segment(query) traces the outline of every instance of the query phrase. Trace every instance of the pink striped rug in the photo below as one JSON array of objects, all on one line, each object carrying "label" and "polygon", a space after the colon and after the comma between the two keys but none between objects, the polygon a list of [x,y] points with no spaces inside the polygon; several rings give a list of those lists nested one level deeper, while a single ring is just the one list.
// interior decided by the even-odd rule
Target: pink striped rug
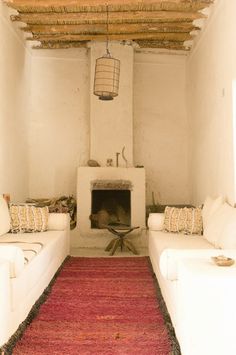
[{"label": "pink striped rug", "polygon": [[157,293],[148,258],[144,257],[106,258],[92,258],[70,257],[65,263],[54,283],[47,299],[41,306],[37,315],[26,329],[23,335],[14,348],[13,354],[20,355],[37,355],[76,354],[85,355],[89,354],[100,355],[138,355],[166,355],[179,353],[178,346],[165,323],[160,304],[157,299]]}]

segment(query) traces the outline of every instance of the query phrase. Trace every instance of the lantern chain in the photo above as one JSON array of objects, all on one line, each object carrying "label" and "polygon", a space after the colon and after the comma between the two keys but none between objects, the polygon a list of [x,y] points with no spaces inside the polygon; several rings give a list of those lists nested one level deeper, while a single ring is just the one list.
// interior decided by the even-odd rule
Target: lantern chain
[{"label": "lantern chain", "polygon": [[107,19],[106,23],[107,21],[106,26],[106,51],[108,56],[111,57],[111,56],[108,46],[108,36],[109,32],[108,27],[108,23],[109,19],[108,14],[108,4],[106,4],[106,11]]}]

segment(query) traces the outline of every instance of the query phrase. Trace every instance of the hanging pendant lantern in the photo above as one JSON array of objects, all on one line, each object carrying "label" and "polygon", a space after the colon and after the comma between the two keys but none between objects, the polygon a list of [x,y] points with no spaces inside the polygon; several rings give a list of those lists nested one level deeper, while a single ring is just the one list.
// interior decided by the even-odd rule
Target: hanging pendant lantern
[{"label": "hanging pendant lantern", "polygon": [[105,56],[96,59],[95,75],[94,84],[94,94],[99,97],[100,100],[111,100],[118,95],[119,85],[120,64],[119,60],[107,55],[103,55]]},{"label": "hanging pendant lantern", "polygon": [[108,4],[107,7],[107,35],[106,50],[106,54],[101,57],[96,59],[95,73],[94,82],[94,95],[98,96],[100,100],[113,100],[114,97],[118,96],[119,86],[120,64],[120,60],[113,58],[110,53],[108,47]]}]

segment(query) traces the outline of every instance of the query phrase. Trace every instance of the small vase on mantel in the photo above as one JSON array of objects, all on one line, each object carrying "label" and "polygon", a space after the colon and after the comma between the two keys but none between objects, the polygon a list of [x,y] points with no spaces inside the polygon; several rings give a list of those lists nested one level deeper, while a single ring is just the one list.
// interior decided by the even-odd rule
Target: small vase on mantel
[{"label": "small vase on mantel", "polygon": [[107,167],[112,167],[113,165],[113,159],[109,158],[108,157],[106,164]]}]

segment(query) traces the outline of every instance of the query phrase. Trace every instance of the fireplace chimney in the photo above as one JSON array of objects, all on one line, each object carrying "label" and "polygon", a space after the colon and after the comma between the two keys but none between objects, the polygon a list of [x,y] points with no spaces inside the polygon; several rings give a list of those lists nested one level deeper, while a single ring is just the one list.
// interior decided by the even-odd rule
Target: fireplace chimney
[{"label": "fireplace chimney", "polygon": [[[120,152],[119,161],[119,167],[133,167],[133,63],[134,59],[133,46],[116,42],[109,42],[110,49],[114,56],[119,59],[121,63],[120,76],[120,85],[119,94],[114,101],[100,101],[93,93],[95,59],[103,55],[105,43],[95,42],[90,44],[90,159],[95,159],[102,166],[106,166],[107,159],[112,159],[115,167],[116,157],[116,153]],[[125,149],[125,155],[127,159],[127,165],[121,155],[123,146]]]}]

